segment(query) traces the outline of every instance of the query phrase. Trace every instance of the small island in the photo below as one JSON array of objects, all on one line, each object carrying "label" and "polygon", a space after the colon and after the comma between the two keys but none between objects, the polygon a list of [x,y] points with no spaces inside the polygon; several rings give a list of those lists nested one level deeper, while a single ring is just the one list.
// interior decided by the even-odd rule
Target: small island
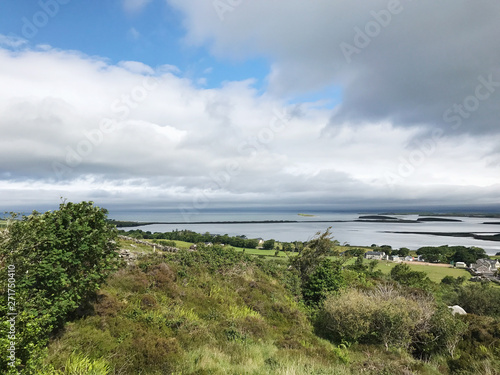
[{"label": "small island", "polygon": [[436,217],[425,217],[423,218],[418,218],[417,221],[422,222],[461,222],[463,221],[459,219],[455,219]]},{"label": "small island", "polygon": [[298,216],[307,217],[315,217],[317,216],[312,214],[298,213]]},{"label": "small island", "polygon": [[359,219],[368,220],[399,220],[398,218],[394,217],[387,216],[381,215],[366,215],[364,216],[359,216]]}]

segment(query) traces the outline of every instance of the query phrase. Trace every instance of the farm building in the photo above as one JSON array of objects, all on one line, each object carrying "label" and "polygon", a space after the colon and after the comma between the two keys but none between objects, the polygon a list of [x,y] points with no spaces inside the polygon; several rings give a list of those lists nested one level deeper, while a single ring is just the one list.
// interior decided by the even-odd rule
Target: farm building
[{"label": "farm building", "polygon": [[500,268],[500,264],[498,260],[484,259],[478,259],[477,262],[470,265],[470,268],[473,273],[479,275],[488,274],[492,274]]},{"label": "farm building", "polygon": [[369,259],[382,260],[385,256],[386,254],[383,252],[369,251],[365,253],[365,259]]}]

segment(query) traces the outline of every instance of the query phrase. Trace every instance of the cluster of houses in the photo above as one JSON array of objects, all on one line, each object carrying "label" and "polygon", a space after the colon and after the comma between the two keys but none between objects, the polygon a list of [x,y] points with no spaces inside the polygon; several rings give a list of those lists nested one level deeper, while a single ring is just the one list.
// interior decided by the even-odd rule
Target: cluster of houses
[{"label": "cluster of houses", "polygon": [[411,256],[401,257],[397,255],[391,255],[389,256],[384,252],[373,251],[369,251],[365,253],[365,259],[376,260],[388,260],[396,262],[405,261],[411,261],[420,260],[419,258],[415,258]]},{"label": "cluster of houses", "polygon": [[470,265],[469,269],[474,275],[483,276],[493,276],[500,268],[500,262],[495,259],[480,259]]},{"label": "cluster of houses", "polygon": [[[455,267],[467,269],[474,275],[476,280],[487,279],[493,280],[497,274],[500,273],[500,262],[495,259],[479,259],[468,267],[466,263],[462,262],[456,262]],[[407,261],[423,261],[420,256],[416,258],[410,256],[404,257],[400,257],[396,255],[392,256],[385,255],[385,252],[373,251],[369,251],[365,253],[365,259],[383,260],[387,260],[396,262]]]}]

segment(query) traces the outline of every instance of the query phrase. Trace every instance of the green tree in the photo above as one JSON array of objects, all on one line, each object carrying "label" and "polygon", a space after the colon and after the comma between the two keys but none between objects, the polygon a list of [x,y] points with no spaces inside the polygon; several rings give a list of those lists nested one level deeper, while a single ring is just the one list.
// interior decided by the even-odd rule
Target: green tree
[{"label": "green tree", "polygon": [[256,239],[249,239],[245,240],[245,248],[251,248],[255,249],[258,245],[258,240]]},{"label": "green tree", "polygon": [[303,243],[299,241],[296,241],[293,243],[294,247],[294,251],[300,253],[301,253],[304,247],[304,244]]},{"label": "green tree", "polygon": [[380,247],[380,251],[384,252],[385,254],[389,256],[393,254],[393,252],[397,252],[395,251],[393,251],[391,246],[389,245],[383,245],[381,246]]},{"label": "green tree", "polygon": [[336,262],[329,259],[323,259],[313,272],[307,279],[303,286],[303,296],[306,303],[316,305],[320,304],[329,294],[338,290],[345,286],[345,280],[342,274],[342,263],[338,261]]},{"label": "green tree", "polygon": [[312,304],[318,304],[330,292],[338,289],[345,283],[341,273],[342,267],[342,261],[334,262],[324,257],[337,254],[335,248],[338,244],[338,241],[333,240],[329,227],[324,233],[318,232],[315,236],[298,255],[289,259],[291,265],[298,273],[301,279],[301,283],[303,295],[306,302]]},{"label": "green tree", "polygon": [[461,246],[453,247],[454,253],[451,259],[455,262],[464,262],[467,264],[475,263],[478,259],[485,258],[489,258],[484,249],[476,247],[469,247],[471,248]]},{"label": "green tree", "polygon": [[263,244],[263,249],[268,250],[273,250],[275,245],[275,240],[273,239],[272,239],[265,241]]},{"label": "green tree", "polygon": [[[89,300],[110,272],[116,268],[116,228],[107,221],[107,211],[97,207],[91,202],[61,204],[59,210],[42,214],[35,212],[18,220],[10,220],[7,230],[0,234],[0,265],[13,271],[14,285],[7,285],[5,276],[1,278],[0,316],[3,322],[7,313],[6,289],[15,286],[16,298],[16,318],[17,366],[29,374],[30,361],[37,356],[46,344],[50,333],[64,321],[70,313]],[[6,325],[0,325],[0,350],[6,354]],[[0,369],[6,371],[5,355],[0,357]]]},{"label": "green tree", "polygon": [[368,267],[364,262],[364,257],[361,255],[357,257],[353,265],[348,266],[348,268],[361,273],[365,273],[368,271]]},{"label": "green tree", "polygon": [[403,247],[398,250],[398,254],[400,257],[404,257],[409,256],[410,252],[411,251],[407,248]]},{"label": "green tree", "polygon": [[392,269],[390,274],[392,279],[398,282],[403,285],[418,288],[426,289],[430,286],[431,282],[427,276],[425,272],[413,271],[407,264],[402,263],[398,264]]},{"label": "green tree", "polygon": [[314,238],[300,251],[298,255],[290,259],[291,265],[298,270],[302,280],[305,282],[309,276],[321,262],[324,257],[328,255],[335,255],[336,253],[334,249],[338,245],[338,241],[334,240],[330,231],[331,227],[323,233],[317,232]]},{"label": "green tree", "polygon": [[364,256],[365,252],[365,250],[357,248],[353,248],[355,249],[349,249],[344,252],[344,256],[349,257],[355,257]]}]

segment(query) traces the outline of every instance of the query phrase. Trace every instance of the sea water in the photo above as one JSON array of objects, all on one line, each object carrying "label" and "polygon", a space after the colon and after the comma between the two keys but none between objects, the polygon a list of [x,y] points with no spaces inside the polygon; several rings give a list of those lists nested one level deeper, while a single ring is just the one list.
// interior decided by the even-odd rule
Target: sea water
[{"label": "sea water", "polygon": [[[329,226],[335,239],[341,243],[354,246],[389,245],[396,249],[403,247],[415,250],[423,246],[457,245],[482,247],[490,256],[500,251],[500,242],[480,240],[468,237],[454,237],[392,232],[459,232],[493,234],[500,233],[500,225],[488,225],[483,222],[500,222],[500,219],[457,217],[445,217],[449,219],[457,219],[461,222],[430,222],[408,223],[374,222],[361,222],[353,221],[364,215],[357,213],[319,212],[306,212],[315,216],[300,216],[297,212],[252,210],[215,210],[186,213],[175,210],[156,211],[110,211],[109,218],[142,222],[168,222],[176,224],[155,224],[124,229],[140,229],[153,232],[165,232],[185,229],[200,233],[225,234],[231,236],[244,235],[248,238],[274,239],[282,242],[305,241],[310,239],[318,232],[324,232]],[[419,215],[389,215],[400,219],[417,220]],[[240,221],[282,221],[280,220],[297,222],[237,223]],[[223,223],[231,221],[236,223]]]}]

